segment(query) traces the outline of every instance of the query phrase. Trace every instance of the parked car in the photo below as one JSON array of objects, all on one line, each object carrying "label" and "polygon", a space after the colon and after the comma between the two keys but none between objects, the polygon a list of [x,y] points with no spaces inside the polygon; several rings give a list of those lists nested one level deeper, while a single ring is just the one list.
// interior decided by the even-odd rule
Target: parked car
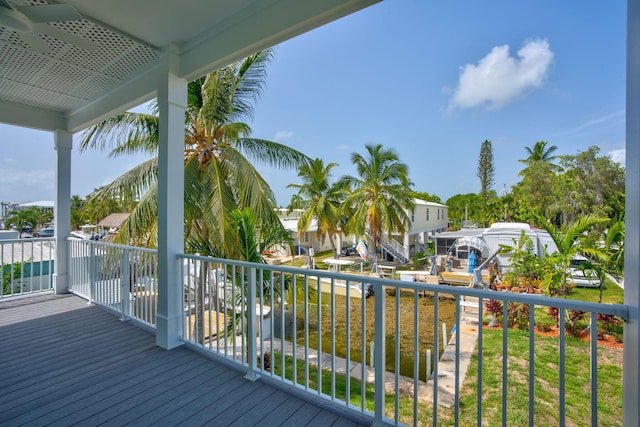
[{"label": "parked car", "polygon": [[55,232],[54,228],[50,228],[48,227],[34,233],[34,237],[54,237]]},{"label": "parked car", "polygon": [[569,269],[570,276],[569,280],[579,287],[600,287],[602,283],[597,274],[594,270],[589,268],[591,265],[591,261],[585,257],[580,255],[577,255],[572,258]]},{"label": "parked car", "polygon": [[342,257],[343,256],[348,256],[357,254],[356,247],[357,246],[350,246],[348,247],[342,248],[340,253]]}]

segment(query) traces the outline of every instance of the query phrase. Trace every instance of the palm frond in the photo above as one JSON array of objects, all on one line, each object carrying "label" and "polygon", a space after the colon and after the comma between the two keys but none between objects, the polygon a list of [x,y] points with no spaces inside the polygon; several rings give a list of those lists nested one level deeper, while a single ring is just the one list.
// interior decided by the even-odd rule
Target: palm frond
[{"label": "palm frond", "polygon": [[148,114],[125,112],[92,126],[83,133],[80,143],[80,152],[85,151],[90,148],[103,150],[107,148],[111,149],[110,156],[118,156],[124,154],[141,153],[156,154],[158,145],[158,117]]},{"label": "palm frond", "polygon": [[132,244],[152,248],[157,248],[158,207],[157,202],[157,184],[154,184],[146,193],[133,210],[113,240],[117,243],[130,245]]},{"label": "palm frond", "polygon": [[240,138],[234,144],[240,151],[256,163],[283,169],[298,168],[308,163],[311,159],[307,156],[299,151],[279,143],[262,139],[250,138]]}]

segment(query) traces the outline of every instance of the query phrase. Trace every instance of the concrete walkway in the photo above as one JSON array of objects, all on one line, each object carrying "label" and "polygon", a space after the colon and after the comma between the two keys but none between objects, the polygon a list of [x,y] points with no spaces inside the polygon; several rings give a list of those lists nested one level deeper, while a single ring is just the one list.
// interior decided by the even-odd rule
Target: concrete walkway
[{"label": "concrete walkway", "polygon": [[[438,368],[438,404],[448,408],[452,407],[455,403],[455,345],[457,337],[461,336],[460,347],[460,373],[459,384],[462,386],[472,356],[474,352],[478,334],[478,308],[467,308],[465,312],[461,313],[460,326],[460,331],[451,337],[439,361]],[[363,369],[362,364],[351,361],[347,367],[347,360],[339,357],[332,359],[330,354],[322,353],[320,363],[323,370],[333,371],[337,374],[345,375],[349,374],[354,379],[371,384],[375,381],[375,375],[374,369],[366,364]],[[425,403],[433,401],[434,382],[432,378],[427,382],[417,381],[419,401]],[[408,377],[398,376],[398,392],[403,395],[412,396],[414,392],[414,380]],[[290,355],[294,354],[292,342],[284,341],[284,349],[282,340],[273,338],[274,350]],[[386,389],[388,393],[396,393],[395,374],[391,372],[386,372]],[[311,365],[318,366],[318,352],[313,349],[307,349],[308,360]],[[305,360],[305,347],[301,345],[296,345],[296,359]],[[262,352],[268,351],[272,354],[271,343],[271,338],[263,343]]]}]

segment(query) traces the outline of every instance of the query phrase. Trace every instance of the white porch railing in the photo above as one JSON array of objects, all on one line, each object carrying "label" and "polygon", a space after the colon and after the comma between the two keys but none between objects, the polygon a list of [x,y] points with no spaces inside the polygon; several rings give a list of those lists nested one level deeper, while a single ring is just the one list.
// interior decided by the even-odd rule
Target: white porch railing
[{"label": "white porch railing", "polygon": [[55,247],[55,240],[51,238],[30,238],[26,239],[0,240],[0,260],[2,267],[0,271],[0,298],[13,296],[52,291],[52,278],[54,269]]},{"label": "white porch railing", "polygon": [[132,318],[154,328],[157,303],[157,251],[141,248],[106,243],[97,241],[74,239],[69,239],[70,257],[70,273],[69,290],[93,303],[107,307],[119,313],[123,319]]},{"label": "white porch railing", "polygon": [[[510,424],[512,382],[516,381],[528,397],[527,422],[531,425],[544,424],[535,407],[547,408],[547,402],[536,396],[536,388],[548,378],[537,378],[534,311],[554,306],[559,309],[558,361],[558,383],[550,386],[558,389],[558,423],[599,424],[598,344],[596,327],[590,328],[587,363],[591,375],[585,378],[589,414],[569,414],[565,382],[567,363],[567,352],[565,313],[572,309],[587,312],[592,326],[596,325],[597,313],[628,318],[626,306],[597,304],[531,295],[405,282],[277,266],[261,265],[186,255],[179,257],[183,272],[185,293],[183,338],[190,344],[217,354],[247,369],[247,379],[262,376],[285,383],[348,409],[372,415],[376,424],[459,424],[463,411],[473,411],[472,418],[482,425],[483,414],[497,410],[492,402],[486,409],[483,393],[483,365],[501,363],[502,369],[500,409],[504,426]],[[502,361],[488,360],[484,355],[483,329],[477,326],[483,322],[483,313],[477,309],[472,316],[465,312],[470,298],[477,298],[479,308],[489,299],[503,302]],[[510,304],[522,304],[528,311],[527,378],[518,378],[509,372],[510,357],[508,320]],[[473,377],[467,377],[466,387],[476,390],[476,407],[460,407],[461,387],[473,353],[477,370]],[[373,299],[354,298],[359,289],[348,285],[364,281],[376,287]],[[444,320],[459,331],[475,329],[476,334],[455,333],[444,347],[441,329]],[[426,349],[435,361],[433,369],[425,372]],[[385,290],[402,297],[388,297]],[[323,292],[317,292],[319,282]]]},{"label": "white porch railing", "polygon": [[[628,317],[627,306],[589,303],[533,295],[407,282],[296,268],[249,263],[181,254],[177,260],[183,279],[183,320],[182,339],[190,345],[245,368],[249,379],[264,378],[282,383],[346,410],[373,417],[375,424],[401,424],[466,425],[468,418],[483,426],[484,419],[499,413],[503,425],[509,425],[517,405],[519,423],[532,425],[545,424],[544,415],[550,408],[538,390],[541,384],[557,390],[557,401],[553,407],[558,424],[600,424],[603,405],[609,404],[603,395],[598,369],[604,362],[599,354],[596,327],[587,329],[588,344],[583,360],[589,366],[584,393],[579,397],[568,393],[566,383],[571,367],[572,345],[564,333],[568,326],[565,314],[572,310],[584,311],[594,326],[599,314]],[[156,298],[156,259],[153,251],[98,242],[73,240],[71,244],[70,278],[72,291],[98,304],[109,306],[125,317],[134,317],[153,327]],[[540,338],[534,332],[534,312],[556,306],[559,322],[555,384],[536,360]],[[500,360],[486,355],[482,310],[476,310],[467,302],[475,297],[480,308],[490,299],[503,302]],[[512,330],[508,328],[509,306],[515,302],[528,309],[527,350],[512,348]],[[584,399],[590,413],[574,413],[570,399]],[[526,361],[525,375],[510,370],[514,356]],[[485,400],[484,390],[501,388],[499,402]],[[363,283],[373,285],[376,294],[371,298],[362,298]],[[489,378],[486,367],[500,365],[498,378]],[[442,332],[443,322],[458,333]],[[432,367],[426,368],[427,351],[431,355]],[[524,394],[526,398],[524,406],[515,396]],[[129,280],[132,270],[136,271],[133,283]],[[605,380],[621,382],[619,377]],[[130,291],[137,299],[129,299]]]}]

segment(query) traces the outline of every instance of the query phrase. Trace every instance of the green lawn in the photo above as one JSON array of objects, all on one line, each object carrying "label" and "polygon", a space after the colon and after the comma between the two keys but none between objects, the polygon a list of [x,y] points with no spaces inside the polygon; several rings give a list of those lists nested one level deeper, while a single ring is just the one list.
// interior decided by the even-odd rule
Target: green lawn
[{"label": "green lawn", "polygon": [[[559,425],[559,337],[535,335],[534,386],[534,425]],[[565,408],[567,425],[591,426],[591,410],[589,398],[591,393],[589,343],[567,335],[565,353]],[[508,349],[507,358],[507,426],[528,426],[529,384],[529,330],[508,329],[507,334]],[[597,382],[598,402],[598,426],[616,426],[622,423],[622,349],[599,345]],[[484,329],[483,334],[482,400],[482,415],[483,425],[502,425],[502,374],[503,362],[501,329]],[[459,420],[461,426],[477,425],[477,401],[478,361],[476,352],[473,357],[464,383],[461,389]],[[602,288],[602,303],[623,303],[623,289],[607,280]],[[600,289],[588,288],[574,288],[568,299],[596,302],[600,301]],[[399,407],[400,422],[411,425],[413,421],[413,399],[401,395]],[[430,424],[433,416],[432,404],[419,403],[418,408],[418,425]],[[454,425],[454,410],[438,407],[438,425]],[[350,400],[352,404],[360,406],[362,393],[361,385],[358,381],[350,380]],[[344,376],[334,374],[334,385],[338,399],[345,399],[346,380]],[[322,392],[329,394],[331,390],[332,378],[331,372],[322,371]],[[365,408],[373,411],[373,387],[369,384],[365,389]],[[317,389],[318,369],[312,366],[309,370],[309,383],[311,388]],[[303,385],[305,378],[304,361],[297,361],[297,382]],[[394,405],[393,396],[386,396],[387,417],[393,418]],[[549,318],[547,308],[536,309],[536,324],[539,319]],[[286,358],[286,378],[293,379],[292,359]],[[274,366],[276,372],[280,372],[280,366]]]},{"label": "green lawn", "polygon": [[[535,340],[534,385],[534,425],[559,425],[559,391],[558,338],[537,336]],[[567,336],[565,368],[566,406],[566,425],[590,426],[589,343]],[[529,337],[526,331],[508,330],[509,351],[507,357],[508,373],[507,426],[528,426]],[[603,347],[598,349],[598,426],[619,426],[622,419],[622,373],[621,364],[622,350]],[[482,387],[483,425],[502,425],[502,330],[484,330],[484,343],[483,376]],[[461,391],[459,421],[462,426],[476,425],[478,364],[476,354],[473,358]],[[328,371],[322,371],[322,392],[329,395],[334,385],[338,399],[346,400],[346,376],[334,374]],[[411,425],[413,421],[413,400],[401,395],[399,405],[400,422]],[[359,407],[362,401],[362,387],[358,381],[350,379],[350,403]],[[419,403],[418,408],[418,425],[429,423],[433,416],[432,404]],[[438,407],[438,425],[454,425],[454,409]],[[305,385],[307,374],[303,360],[298,360],[296,366],[297,384]],[[318,368],[310,365],[308,375],[309,387],[315,391],[318,387]],[[366,385],[364,396],[365,407],[373,412],[373,385]],[[291,357],[285,357],[285,377],[293,381],[293,365]],[[272,367],[278,376],[282,371],[280,354],[276,353],[272,361]],[[387,416],[393,418],[394,402],[392,395],[386,395]]]}]

